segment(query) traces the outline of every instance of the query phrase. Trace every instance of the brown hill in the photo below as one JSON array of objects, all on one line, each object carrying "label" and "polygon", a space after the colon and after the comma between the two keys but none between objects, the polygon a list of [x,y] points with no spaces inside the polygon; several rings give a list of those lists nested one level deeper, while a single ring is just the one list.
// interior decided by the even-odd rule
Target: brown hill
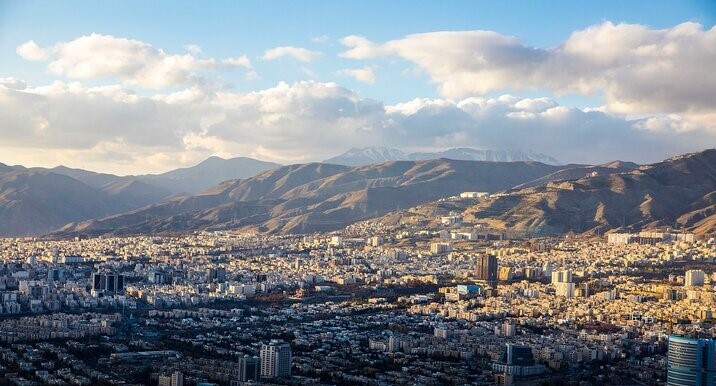
[{"label": "brown hill", "polygon": [[606,175],[622,173],[633,170],[639,167],[637,163],[618,161],[613,161],[606,164],[593,166],[585,165],[567,165],[562,169],[555,172],[532,181],[513,187],[517,189],[539,186],[550,182],[568,180],[574,180],[594,174],[599,175]]},{"label": "brown hill", "polygon": [[155,232],[174,232],[203,229],[251,229],[267,232],[300,233],[338,229],[356,221],[378,216],[393,210],[412,206],[465,191],[499,191],[556,172],[560,167],[533,162],[505,162],[461,161],[441,159],[422,161],[396,161],[357,167],[315,163],[286,166],[271,170],[246,179],[226,181],[197,195],[175,198],[134,211],[101,219],[70,224],[51,236],[66,236],[84,233],[93,235],[109,233],[116,234],[131,234]]},{"label": "brown hill", "polygon": [[509,190],[504,195],[484,201],[466,211],[467,219],[485,221],[497,226],[538,235],[562,234],[572,231],[579,233],[588,232],[601,232],[622,226],[631,229],[659,226],[680,226],[689,228],[703,235],[713,231],[716,182],[716,148],[700,152],[671,158],[659,163],[640,167],[630,172],[586,177],[570,181],[552,182],[528,188]]}]

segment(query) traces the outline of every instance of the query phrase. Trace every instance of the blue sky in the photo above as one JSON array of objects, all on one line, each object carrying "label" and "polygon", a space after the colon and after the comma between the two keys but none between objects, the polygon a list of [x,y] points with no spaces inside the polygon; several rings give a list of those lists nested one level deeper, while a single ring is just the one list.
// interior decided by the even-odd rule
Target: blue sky
[{"label": "blue sky", "polygon": [[[424,75],[418,81],[401,73],[407,66],[397,61],[375,60],[377,76],[385,80],[368,85],[334,73],[342,68],[355,67],[354,61],[335,56],[344,49],[336,40],[355,33],[377,41],[396,39],[414,33],[449,30],[490,30],[517,37],[529,46],[548,47],[558,45],[574,31],[604,21],[638,23],[654,28],[666,28],[685,21],[695,21],[707,26],[716,24],[716,1],[475,1],[438,2],[424,1],[206,1],[0,1],[0,74],[19,78],[34,84],[48,83],[56,77],[45,72],[43,63],[29,63],[15,54],[16,47],[31,38],[42,46],[70,40],[93,32],[140,40],[171,53],[183,52],[188,44],[200,45],[206,55],[217,57],[247,55],[252,58],[261,78],[247,83],[239,71],[220,74],[239,91],[270,87],[280,81],[291,82],[311,78],[309,71],[320,81],[336,81],[360,92],[362,96],[395,103],[418,97],[436,97],[437,92]],[[265,50],[277,46],[298,46],[326,52],[322,60],[303,65],[284,60],[264,63],[259,59]],[[596,103],[596,99],[577,95],[560,96],[567,102],[584,107]],[[311,39],[325,36],[331,39],[328,43],[317,43]]]},{"label": "blue sky", "polygon": [[[16,141],[5,140],[3,163],[66,164],[115,171],[158,171],[171,165],[186,165],[212,154],[224,156],[247,155],[282,162],[310,161],[354,146],[381,145],[414,149],[439,148],[462,144],[478,147],[524,147],[516,137],[528,129],[504,123],[512,131],[501,138],[478,125],[502,125],[499,119],[471,111],[472,118],[464,118],[465,104],[455,107],[467,98],[496,98],[506,94],[529,101],[502,101],[503,116],[514,120],[536,112],[519,109],[535,98],[549,98],[543,109],[559,106],[580,109],[581,118],[564,116],[561,125],[580,125],[581,131],[569,134],[585,144],[535,144],[535,149],[568,161],[597,162],[618,156],[646,162],[687,150],[714,139],[713,128],[703,124],[714,115],[714,106],[687,99],[709,93],[694,78],[678,81],[691,87],[674,93],[686,96],[680,101],[652,98],[670,91],[670,84],[662,84],[666,73],[655,74],[639,57],[606,66],[588,50],[598,50],[600,32],[609,33],[616,45],[630,43],[622,52],[668,47],[674,35],[685,34],[689,39],[674,38],[685,49],[707,43],[716,19],[716,1],[364,1],[358,2],[336,1],[0,1],[0,78],[20,80],[28,86],[25,93],[49,98],[41,115],[28,107],[26,121],[41,128]],[[118,39],[132,39],[174,56],[190,53],[193,59],[215,61],[246,56],[257,76],[247,76],[249,69],[239,66],[196,70],[205,87],[226,91],[228,96],[178,123],[132,110],[126,105],[107,107],[107,117],[121,116],[147,133],[164,124],[175,128],[164,134],[177,137],[162,143],[126,136],[98,116],[82,145],[70,144],[75,127],[60,119],[66,99],[57,99],[60,91],[34,90],[55,82],[78,83],[84,88],[116,86],[149,102],[197,86],[187,80],[156,86],[118,72],[72,75],[84,62],[62,62],[62,71],[52,66],[62,58],[52,48],[93,33]],[[289,101],[323,120],[300,120],[287,114],[281,118],[292,127],[270,127],[278,133],[305,124],[306,131],[284,138],[248,138],[247,129],[212,121],[208,116],[232,116],[242,109],[224,107],[250,92],[275,96],[279,82],[295,85],[302,80],[316,83],[290,89],[307,100]],[[645,128],[665,137],[653,145],[655,152],[633,155],[614,152],[586,154],[588,142],[596,141],[611,150],[609,141],[596,138],[596,132],[610,132],[623,124],[625,137],[641,142]],[[332,128],[346,124],[345,144],[326,143],[322,148],[307,148],[299,136],[321,136],[323,128],[307,129],[317,125]],[[577,61],[559,56],[573,34],[587,30],[586,48]],[[316,53],[312,59],[303,61],[287,56],[271,60],[263,58],[268,49],[290,46]],[[420,53],[439,31],[459,32],[439,39],[446,52],[458,53],[445,59],[448,67],[442,68],[439,50],[425,57]],[[353,34],[367,39],[368,54],[346,54],[351,47],[342,39]],[[46,54],[42,60],[19,56],[18,47],[31,40]],[[552,61],[574,72],[568,82],[544,73]],[[455,105],[443,105],[399,106],[416,98],[453,101]],[[714,58],[693,52],[694,73],[702,73]],[[618,87],[624,79],[653,76],[661,88],[652,90],[648,78],[628,87]],[[504,56],[525,64],[499,74],[490,71],[505,65]],[[375,78],[373,82],[357,79],[345,72],[361,68]],[[346,102],[367,115],[344,117]],[[93,99],[72,105],[73,112],[89,109]],[[148,161],[139,155],[149,151],[166,156]],[[419,117],[434,114],[432,132]],[[465,34],[461,31],[493,31],[494,35]],[[385,107],[377,118],[371,100]],[[50,139],[52,129],[70,141]],[[645,67],[638,73],[623,72],[634,65]],[[545,66],[522,78],[522,70]],[[342,90],[326,89],[328,83],[337,83]],[[57,157],[45,154],[48,148],[57,150]],[[533,125],[554,131],[546,122]],[[684,136],[684,132],[696,133],[698,140]],[[421,133],[423,141],[413,141],[414,133]],[[186,48],[190,45],[201,47],[201,53]],[[277,146],[280,139],[294,147]],[[161,101],[161,109],[175,99]],[[362,140],[365,136],[377,138],[374,142]],[[667,60],[661,52],[652,57]],[[25,130],[21,122],[14,132]],[[642,28],[619,28],[623,24]],[[411,34],[424,34],[411,40]],[[571,146],[575,151],[560,151]]]}]

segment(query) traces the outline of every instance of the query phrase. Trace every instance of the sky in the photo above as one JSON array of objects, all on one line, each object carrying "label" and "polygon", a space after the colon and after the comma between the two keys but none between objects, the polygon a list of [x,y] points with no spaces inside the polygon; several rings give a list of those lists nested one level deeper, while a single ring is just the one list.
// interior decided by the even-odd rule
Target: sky
[{"label": "sky", "polygon": [[383,146],[410,151],[425,151],[467,146],[482,149],[524,149],[546,154],[565,162],[602,163],[617,159],[646,163],[716,145],[716,2],[710,1],[390,1],[194,1],[0,1],[0,163],[50,167],[62,165],[125,175],[160,172],[197,163],[209,156],[245,156],[284,164],[323,160],[354,147]]}]

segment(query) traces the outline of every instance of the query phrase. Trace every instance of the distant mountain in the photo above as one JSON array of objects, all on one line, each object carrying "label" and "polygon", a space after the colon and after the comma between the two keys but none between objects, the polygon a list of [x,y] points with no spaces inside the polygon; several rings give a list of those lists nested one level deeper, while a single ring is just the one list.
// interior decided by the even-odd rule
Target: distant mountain
[{"label": "distant mountain", "polygon": [[194,166],[185,168],[181,168],[160,174],[137,176],[140,181],[165,188],[177,193],[194,194],[226,180],[250,177],[262,172],[281,166],[280,164],[262,161],[245,157],[240,157],[228,159],[213,156]]},{"label": "distant mountain", "polygon": [[561,165],[561,162],[550,156],[530,151],[525,151],[517,149],[503,150],[481,150],[469,148],[454,148],[439,152],[417,153],[412,153],[408,155],[408,159],[415,160],[446,158],[460,160],[470,160],[481,161],[504,162],[529,161],[534,161],[552,165]]},{"label": "distant mountain", "polygon": [[129,186],[128,181],[134,181],[141,182],[131,185],[136,189],[143,185],[154,192],[142,193],[147,197],[157,197],[154,201],[172,194],[194,194],[213,186],[225,180],[250,177],[267,170],[282,166],[276,163],[262,161],[246,157],[239,157],[228,159],[212,156],[194,166],[175,169],[164,173],[133,176],[120,176],[61,166],[51,168],[15,166],[10,166],[0,163],[0,172],[14,170],[47,171],[68,176],[78,180],[92,187],[102,189],[113,185],[115,190],[118,185]]},{"label": "distant mountain", "polygon": [[352,148],[345,153],[328,159],[322,162],[350,166],[359,166],[388,161],[407,160],[427,160],[444,158],[458,160],[488,161],[497,162],[534,161],[540,162],[551,165],[560,165],[561,163],[554,158],[543,154],[515,149],[507,150],[482,150],[470,148],[454,148],[438,152],[419,152],[407,154],[397,149],[382,147],[369,147],[365,148]]},{"label": "distant mountain", "polygon": [[82,169],[72,168],[61,165],[50,169],[36,167],[30,168],[30,170],[43,171],[47,171],[68,176],[73,178],[95,188],[101,188],[104,186],[126,180],[133,179],[133,176],[128,177],[124,177],[111,174],[94,172]]},{"label": "distant mountain", "polygon": [[11,166],[1,163],[0,164],[0,173],[10,172],[11,171],[15,170],[15,168]]},{"label": "distant mountain", "polygon": [[100,217],[131,209],[122,201],[115,201],[107,193],[89,186],[77,180],[67,176],[46,171],[18,170],[1,169],[6,171],[0,173],[0,236],[5,237],[36,235],[43,234],[68,222]]},{"label": "distant mountain", "polygon": [[409,160],[408,156],[400,150],[386,147],[368,147],[364,148],[351,148],[346,152],[337,156],[324,160],[323,163],[351,166],[359,166],[390,161],[396,161]]},{"label": "distant mountain", "polygon": [[[704,235],[713,233],[716,226],[716,148],[644,166],[618,161],[596,166],[575,165],[555,166],[532,161],[503,162],[471,161],[447,159],[387,162],[354,167],[320,163],[301,164],[274,168],[246,178],[226,180],[197,194],[166,198],[172,191],[161,186],[164,181],[194,181],[197,186],[210,180],[244,172],[238,165],[272,166],[243,159],[226,160],[212,158],[196,166],[154,176],[122,177],[60,167],[50,170],[0,164],[0,236],[38,235],[67,224],[51,235],[61,237],[82,234],[128,234],[189,231],[205,229],[239,229],[279,233],[304,233],[339,229],[354,222],[383,215],[396,209],[407,208],[465,191],[504,192],[465,210],[467,220],[483,221],[493,226],[540,235],[557,235],[572,231],[579,233],[602,232],[621,227],[632,230],[658,226],[678,226]],[[202,174],[213,174],[204,180]]]},{"label": "distant mountain", "polygon": [[179,232],[204,229],[249,229],[263,232],[304,233],[339,229],[356,221],[379,216],[396,209],[409,207],[466,191],[499,191],[556,172],[560,167],[533,162],[489,162],[440,159],[417,161],[395,161],[356,167],[317,163],[286,166],[267,171],[250,178],[226,181],[194,196],[174,198],[134,211],[101,219],[70,224],[52,235],[57,237],[81,234],[131,234],[161,232]]},{"label": "distant mountain", "polygon": [[223,180],[250,176],[279,165],[246,158],[236,158],[228,160],[213,157],[193,167],[175,170],[159,175],[135,176],[121,176],[59,166],[51,169],[38,167],[10,166],[0,163],[0,236],[23,236],[43,234],[70,222],[81,221],[134,210],[185,192],[194,193],[212,186]]},{"label": "distant mountain", "polygon": [[47,171],[71,177],[89,186],[100,190],[108,195],[114,202],[118,206],[132,209],[142,207],[158,201],[165,198],[172,196],[175,192],[157,184],[146,183],[133,176],[119,176],[103,173],[98,173],[81,169],[74,169],[63,166],[59,166],[51,169],[33,168],[29,170]]},{"label": "distant mountain", "polygon": [[[553,182],[511,190],[504,195],[483,201],[466,211],[467,219],[487,221],[494,226],[541,235],[557,235],[573,231],[578,233],[591,232],[601,232],[622,227],[633,230],[643,228],[663,226],[677,226],[693,230],[702,235],[712,233],[716,224],[716,148],[696,153],[684,155],[622,173],[587,176],[573,180]],[[617,163],[611,167],[631,167],[631,164]],[[561,171],[557,173],[572,173],[569,171]]]}]

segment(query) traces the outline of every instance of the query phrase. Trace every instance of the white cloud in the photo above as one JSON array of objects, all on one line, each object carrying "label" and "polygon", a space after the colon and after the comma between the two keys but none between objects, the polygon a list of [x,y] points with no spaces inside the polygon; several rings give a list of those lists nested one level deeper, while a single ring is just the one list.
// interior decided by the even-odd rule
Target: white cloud
[{"label": "white cloud", "polygon": [[26,60],[35,61],[40,61],[45,60],[49,57],[50,53],[46,50],[40,47],[32,40],[24,43],[17,47],[16,53]]},{"label": "white cloud", "polygon": [[375,84],[375,75],[372,68],[367,66],[362,68],[356,69],[347,69],[341,70],[337,73],[340,75],[351,77],[360,82],[371,84]]},{"label": "white cloud", "polygon": [[222,60],[223,66],[243,68],[248,70],[245,76],[246,80],[253,80],[258,78],[258,73],[254,70],[251,62],[247,55],[241,55],[243,56],[232,58],[227,58]]},{"label": "white cloud", "polygon": [[[217,70],[216,59],[197,57],[203,53],[198,45],[186,45],[187,54],[168,54],[163,50],[141,41],[93,33],[67,42],[61,42],[46,48],[41,48],[33,41],[29,41],[17,47],[17,53],[27,60],[42,61],[49,60],[48,67],[50,72],[73,79],[90,79],[106,77],[116,77],[127,85],[135,85],[147,88],[158,89],[201,81],[200,72]],[[247,57],[243,57],[224,59],[223,63],[230,66],[241,66],[250,70],[250,63]],[[254,77],[256,72],[249,71]]]},{"label": "white cloud", "polygon": [[704,114],[711,117],[716,110],[716,78],[712,73],[716,58],[716,26],[706,31],[701,25],[689,22],[666,29],[651,29],[642,25],[603,23],[574,33],[560,45],[550,48],[529,47],[514,37],[501,35],[491,31],[452,31],[417,34],[382,43],[374,43],[364,37],[348,35],[341,43],[348,48],[341,56],[354,59],[367,59],[382,56],[397,56],[412,62],[438,85],[442,95],[452,98],[483,94],[503,90],[550,90],[555,93],[603,94],[607,111],[632,115],[666,113],[681,113],[684,119],[698,119],[702,123],[709,123]]},{"label": "white cloud", "polygon": [[225,156],[250,156],[286,163],[322,160],[353,146],[392,146],[408,150],[465,146],[500,149],[507,148],[533,149],[565,161],[602,162],[619,158],[642,162],[656,161],[671,155],[696,150],[716,142],[716,134],[689,125],[678,114],[653,116],[630,121],[599,111],[585,111],[560,105],[550,98],[523,98],[507,95],[496,98],[471,97],[458,100],[436,99],[417,99],[389,106],[375,100],[362,98],[355,92],[333,83],[306,82],[280,83],[274,87],[249,93],[194,87],[167,94],[137,95],[121,86],[86,87],[78,83],[57,82],[43,87],[14,87],[25,83],[13,80],[0,83],[0,128],[2,161],[35,165],[39,162],[60,163],[100,170],[130,173],[158,171],[192,163],[213,154]]},{"label": "white cloud", "polygon": [[222,59],[222,63],[229,66],[238,67],[242,67],[248,69],[252,69],[252,65],[250,60],[247,55],[242,55],[242,56],[234,58],[227,58],[223,60]]},{"label": "white cloud", "polygon": [[272,60],[287,56],[293,58],[302,62],[309,62],[317,59],[321,57],[323,53],[316,51],[312,51],[305,48],[289,46],[281,46],[266,50],[262,58],[265,60]]},{"label": "white cloud", "polygon": [[382,48],[370,41],[366,38],[361,36],[352,35],[342,38],[340,43],[351,48],[339,55],[342,57],[353,59],[367,59],[391,53],[386,47]]}]

